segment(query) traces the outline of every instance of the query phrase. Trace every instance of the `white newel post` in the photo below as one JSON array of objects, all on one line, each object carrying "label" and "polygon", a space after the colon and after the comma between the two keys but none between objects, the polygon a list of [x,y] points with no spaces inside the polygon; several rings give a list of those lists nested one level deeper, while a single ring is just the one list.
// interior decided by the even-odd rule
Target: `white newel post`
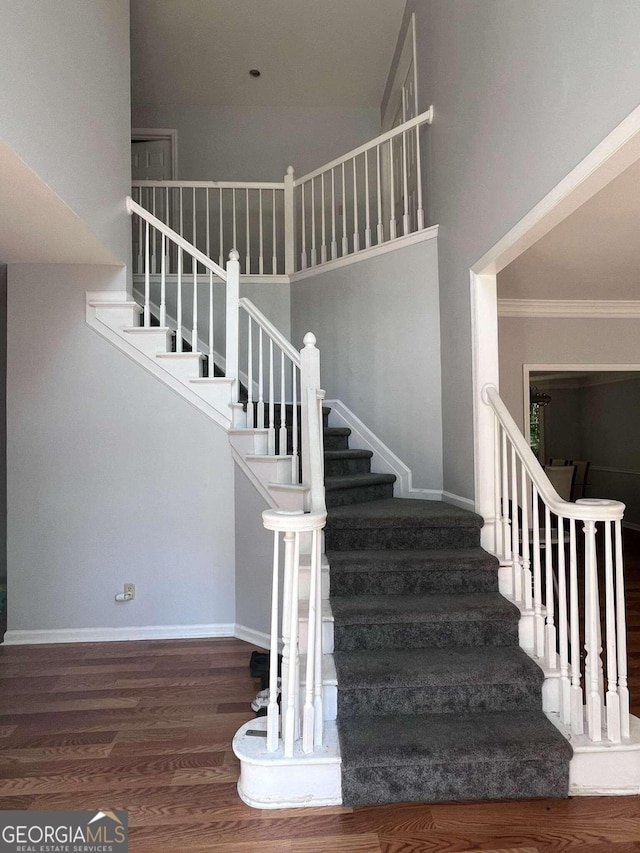
[{"label": "white newel post", "polygon": [[294,170],[293,166],[289,166],[284,177],[284,231],[285,253],[285,274],[290,275],[295,272],[295,223],[294,200]]},{"label": "white newel post", "polygon": [[309,448],[308,389],[320,389],[320,353],[316,346],[316,339],[314,333],[308,332],[303,339],[304,346],[300,352],[301,359],[300,390],[302,413],[302,421],[301,425],[302,431],[302,482],[308,486],[311,484],[311,474]]},{"label": "white newel post", "polygon": [[236,249],[232,249],[229,254],[229,258],[226,268],[227,273],[226,296],[226,376],[234,380],[232,387],[232,405],[238,402],[239,327],[239,287],[240,275],[239,254]]}]

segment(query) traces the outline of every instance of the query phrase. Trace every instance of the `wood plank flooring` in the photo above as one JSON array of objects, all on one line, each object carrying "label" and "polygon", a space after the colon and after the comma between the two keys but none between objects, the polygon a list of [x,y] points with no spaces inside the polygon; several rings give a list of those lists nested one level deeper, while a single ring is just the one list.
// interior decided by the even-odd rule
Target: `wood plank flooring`
[{"label": "wood plank flooring", "polygon": [[[590,853],[640,853],[640,797],[576,798],[571,800],[429,805],[408,804],[374,807],[258,811],[245,806],[235,793],[239,766],[229,746],[236,729],[252,716],[249,705],[259,685],[247,671],[251,645],[232,639],[40,646],[0,647],[0,809],[125,808],[129,813],[131,853],[373,853],[546,853],[551,850]],[[640,715],[640,539],[640,535],[627,546],[627,576],[630,682],[634,714]]]}]

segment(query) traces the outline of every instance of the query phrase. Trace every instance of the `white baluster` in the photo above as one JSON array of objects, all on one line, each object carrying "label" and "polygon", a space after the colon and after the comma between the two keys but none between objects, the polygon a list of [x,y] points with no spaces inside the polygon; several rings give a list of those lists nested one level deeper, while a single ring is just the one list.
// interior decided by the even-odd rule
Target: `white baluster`
[{"label": "white baluster", "polygon": [[306,220],[305,197],[305,185],[304,182],[301,186],[301,269],[307,269],[306,237]]},{"label": "white baluster", "polygon": [[197,260],[192,257],[193,279],[193,292],[192,315],[192,327],[191,342],[192,352],[195,353],[198,351],[198,287]]},{"label": "white baluster", "polygon": [[396,238],[397,234],[397,223],[395,217],[395,182],[394,175],[393,152],[393,139],[389,139],[389,146],[390,174],[390,226],[390,239],[392,240]]},{"label": "white baluster", "polygon": [[381,163],[380,159],[381,153],[381,145],[376,145],[376,170],[377,180],[376,184],[377,188],[377,244],[379,245],[384,242],[384,230],[382,208],[382,197],[381,174]]},{"label": "white baluster", "polygon": [[554,621],[554,593],[552,539],[551,518],[549,507],[545,505],[545,574],[546,618],[545,639],[547,666],[552,669],[558,669],[557,650],[557,636]]},{"label": "white baluster", "polygon": [[534,616],[534,644],[535,656],[539,659],[544,657],[544,641],[545,637],[544,624],[544,617],[542,609],[542,589],[540,543],[539,496],[536,488],[532,485],[532,513],[533,545],[533,594]]},{"label": "white baluster", "polygon": [[250,243],[250,224],[249,191],[247,187],[245,192],[246,210],[246,249],[245,272],[247,275],[251,274]]},{"label": "white baluster", "polygon": [[232,249],[227,263],[226,302],[226,377],[233,380],[231,388],[232,403],[238,402],[239,380],[239,284],[240,276],[239,255],[236,250]]},{"label": "white baluster", "polygon": [[580,631],[577,544],[576,539],[576,523],[574,518],[570,520],[570,573],[569,577],[570,589],[570,627],[571,649],[571,685],[570,706],[571,728],[573,734],[582,734],[584,729],[584,714],[583,710],[584,700],[581,684],[580,657]]},{"label": "white baluster", "polygon": [[585,646],[586,650],[585,671],[585,684],[587,691],[587,722],[589,738],[596,743],[602,739],[602,706],[599,681],[600,660],[599,655],[599,624],[600,618],[597,573],[597,562],[595,540],[595,521],[585,521],[584,531],[585,537]]},{"label": "white baluster", "polygon": [[342,243],[342,256],[349,254],[349,250],[347,233],[346,198],[345,162],[341,163],[341,173],[342,181],[341,185],[342,193],[342,222],[343,226]]},{"label": "white baluster", "polygon": [[286,417],[285,372],[284,353],[281,349],[280,354],[280,418],[279,441],[279,455],[287,455],[287,440]]},{"label": "white baluster", "polygon": [[160,312],[159,323],[162,328],[166,327],[166,266],[167,262],[166,253],[166,238],[163,233],[161,236],[161,281],[160,304]]},{"label": "white baluster", "polygon": [[[315,530],[312,545],[312,554],[314,558],[316,573],[316,579],[313,587],[316,601],[315,616],[315,631],[316,637],[314,655],[314,744],[316,748],[322,746],[323,740],[323,724],[324,716],[323,705],[322,682],[323,639],[322,626],[322,582],[321,578],[322,562],[322,534],[321,530]],[[320,419],[320,432],[322,436],[322,419]]]},{"label": "white baluster", "polygon": [[321,246],[321,263],[325,263],[327,260],[326,227],[325,193],[325,173],[320,174],[321,184],[321,203],[322,207],[321,216],[321,235],[322,239]]},{"label": "white baluster", "polygon": [[183,259],[183,250],[179,246],[177,261],[177,294],[176,317],[176,352],[181,353],[183,350],[182,327],[182,281]]},{"label": "white baluster", "polygon": [[[292,274],[295,270],[295,213],[294,182],[294,170],[292,166],[288,166],[284,181],[284,231],[285,253],[285,274]],[[274,209],[274,219],[275,217],[275,207]]]},{"label": "white baluster", "polygon": [[277,699],[277,681],[278,641],[279,637],[278,624],[279,540],[280,533],[276,530],[274,534],[272,586],[271,613],[270,660],[269,699],[267,711],[267,750],[273,752],[277,750],[279,743],[279,709]]},{"label": "white baluster", "polygon": [[[155,275],[157,271],[156,260],[156,234],[154,228],[154,231],[151,249],[152,256],[151,257],[151,272]],[[156,189],[154,186],[151,190],[152,200],[152,204],[151,211],[153,216],[156,216]]]},{"label": "white baluster", "polygon": [[272,258],[271,267],[272,275],[278,275],[277,247],[277,234],[276,201],[276,192],[274,188],[272,191]]},{"label": "white baluster", "polygon": [[616,595],[616,614],[618,663],[618,691],[620,703],[621,727],[621,734],[622,738],[628,738],[630,734],[629,710],[630,706],[627,682],[627,672],[628,668],[627,659],[626,625],[625,602],[623,553],[622,548],[622,532],[621,521],[615,520],[615,573]]},{"label": "white baluster", "polygon": [[258,271],[259,275],[264,275],[264,245],[263,222],[263,212],[262,189],[259,189],[258,193],[259,213],[259,258]]},{"label": "white baluster", "polygon": [[276,444],[275,439],[276,435],[275,426],[275,409],[274,400],[275,396],[274,379],[274,355],[273,340],[269,339],[269,399],[268,403],[269,411],[268,442],[268,455],[275,455],[276,449]]},{"label": "white baluster", "polygon": [[206,239],[205,245],[207,257],[211,258],[210,219],[210,190],[207,186],[205,189],[205,206],[206,204],[205,213]]},{"label": "white baluster", "polygon": [[[194,186],[192,190],[192,244],[197,248],[197,232],[196,209],[196,189]],[[192,258],[192,266],[196,263],[194,258]]]},{"label": "white baluster", "polygon": [[423,203],[422,174],[421,154],[420,145],[420,129],[417,125],[415,129],[416,139],[416,152],[417,196],[418,203],[417,212],[417,230],[423,230],[425,226]]},{"label": "white baluster", "polygon": [[522,576],[520,556],[519,528],[518,511],[518,495],[517,466],[515,449],[512,445],[511,452],[511,508],[512,560],[513,594],[515,602],[522,602]]},{"label": "white baluster", "polygon": [[150,327],[150,306],[149,302],[150,298],[150,226],[148,220],[145,223],[145,263],[144,272],[145,276],[144,283],[145,290],[144,297],[144,307],[143,322],[145,327]]},{"label": "white baluster", "polygon": [[568,641],[568,620],[567,611],[568,605],[567,596],[564,539],[564,518],[558,515],[557,519],[558,525],[557,531],[558,539],[558,615],[560,670],[561,710],[561,719],[563,723],[568,725],[571,721],[570,702],[570,691]]},{"label": "white baluster", "polygon": [[499,555],[502,555],[501,540],[501,527],[500,523],[501,515],[501,502],[500,485],[501,475],[500,464],[501,460],[500,453],[500,437],[501,429],[498,421],[494,417],[494,458],[495,462],[494,469],[494,552]]},{"label": "white baluster", "polygon": [[[289,708],[290,680],[291,673],[295,678],[295,667],[292,663],[292,650],[291,621],[294,550],[296,535],[292,532],[286,531],[284,537],[283,605],[282,630],[282,640],[283,644],[281,672],[281,705],[282,737],[285,744],[285,755],[287,748],[287,742],[289,738],[286,712]],[[293,725],[291,725],[290,745],[291,755],[293,754]],[[292,684],[291,694],[295,693]]]},{"label": "white baluster", "polygon": [[331,251],[331,259],[333,260],[338,257],[336,236],[336,212],[335,189],[335,168],[331,168],[331,210],[332,228]]},{"label": "white baluster", "polygon": [[213,378],[215,374],[215,361],[214,338],[214,298],[213,273],[209,270],[209,319],[208,342],[208,374],[209,378]]},{"label": "white baluster", "polygon": [[235,250],[238,244],[237,241],[237,232],[236,209],[236,190],[234,187],[232,190],[232,232],[233,246]]},{"label": "white baluster", "polygon": [[252,320],[250,315],[247,315],[248,322],[247,335],[247,392],[248,396],[247,403],[247,428],[252,429],[254,425],[253,386],[253,351],[252,328]]},{"label": "white baluster", "polygon": [[370,211],[369,188],[369,175],[368,150],[366,150],[364,154],[365,172],[365,248],[370,248],[371,244],[371,232]]},{"label": "white baluster", "polygon": [[529,536],[528,501],[529,482],[528,475],[523,465],[521,467],[521,489],[522,511],[522,530],[521,534],[522,542],[522,565],[523,587],[523,601],[525,609],[531,610],[533,605],[532,598],[532,584]]},{"label": "white baluster", "polygon": [[[168,187],[165,187],[166,218],[167,224],[173,227],[172,220],[172,210],[170,204],[170,192]],[[171,241],[165,241],[165,252],[166,256],[165,261],[165,269],[166,273],[170,273],[171,269]]]},{"label": "white baluster", "polygon": [[509,507],[508,503],[509,499],[508,474],[508,456],[507,435],[503,429],[502,436],[502,462],[501,466],[502,478],[502,485],[501,489],[502,495],[502,522],[503,544],[503,557],[506,562],[511,561],[511,541],[510,520]]},{"label": "white baluster", "polygon": [[[298,605],[300,537],[298,533],[294,534],[292,569],[290,619],[290,653],[284,722],[284,757],[293,757],[294,742],[299,725],[297,712],[298,706],[299,672],[298,621]],[[311,626],[309,626],[309,636],[311,632]]]},{"label": "white baluster", "polygon": [[402,131],[402,158],[403,180],[403,235],[405,236],[409,234],[410,226],[408,188],[408,172],[407,161],[406,138],[406,132]]},{"label": "white baluster", "polygon": [[605,522],[605,587],[607,678],[606,707],[607,736],[610,741],[617,743],[621,741],[620,712],[620,704],[617,689],[617,661],[614,586],[611,522]]},{"label": "white baluster", "polygon": [[312,534],[312,543],[310,559],[310,582],[307,645],[305,696],[303,715],[302,750],[307,754],[313,751],[314,743],[314,714],[315,710],[314,703],[314,683],[316,643],[318,639],[316,631],[316,619],[317,605],[316,586],[318,579],[318,568],[317,547],[318,531],[314,530]]},{"label": "white baluster", "polygon": [[264,429],[264,379],[263,356],[263,332],[260,326],[258,328],[258,399],[257,410],[257,429]]},{"label": "white baluster", "polygon": [[292,404],[293,408],[292,429],[292,484],[297,484],[299,480],[298,435],[298,415],[297,392],[297,370],[296,365],[292,363]]},{"label": "white baluster", "polygon": [[[138,215],[138,250],[137,259],[138,257],[137,270],[138,273],[144,273],[144,235],[143,237],[144,222],[142,217]],[[142,201],[142,187],[139,193]]]},{"label": "white baluster", "polygon": [[360,250],[360,237],[359,232],[358,209],[357,175],[357,159],[355,156],[352,160],[353,180],[353,205],[354,217],[353,222],[354,226],[353,245],[353,251],[356,252]]},{"label": "white baluster", "polygon": [[310,265],[313,267],[317,265],[316,234],[315,194],[315,178],[311,178],[311,248]]},{"label": "white baluster", "polygon": [[223,206],[223,191],[220,187],[218,191],[219,199],[219,265],[224,266],[224,229]]}]

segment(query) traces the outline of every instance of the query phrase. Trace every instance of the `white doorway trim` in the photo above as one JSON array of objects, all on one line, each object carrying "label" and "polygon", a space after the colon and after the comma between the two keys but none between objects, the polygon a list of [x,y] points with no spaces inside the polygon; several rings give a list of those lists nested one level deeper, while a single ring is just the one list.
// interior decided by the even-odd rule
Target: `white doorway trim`
[{"label": "white doorway trim", "polygon": [[559,223],[640,158],[640,106],[626,118],[497,243],[474,264],[470,271],[473,373],[474,464],[475,509],[485,520],[482,536],[482,545],[491,551],[495,527],[494,463],[495,441],[493,415],[482,399],[482,388],[489,382],[499,387],[497,301],[497,274]]},{"label": "white doorway trim", "polygon": [[176,129],[151,128],[150,129],[140,128],[132,128],[131,133],[131,141],[138,141],[169,140],[171,148],[171,180],[178,180],[178,133]]}]

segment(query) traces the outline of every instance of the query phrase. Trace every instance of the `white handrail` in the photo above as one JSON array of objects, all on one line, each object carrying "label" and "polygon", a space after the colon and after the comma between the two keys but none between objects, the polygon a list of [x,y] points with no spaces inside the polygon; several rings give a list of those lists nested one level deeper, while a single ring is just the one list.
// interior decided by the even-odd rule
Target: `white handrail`
[{"label": "white handrail", "polygon": [[293,346],[260,310],[246,297],[242,297],[239,301],[239,305],[258,325],[276,345],[279,349],[283,351],[296,367],[300,369],[300,354]]},{"label": "white handrail", "polygon": [[127,209],[130,214],[135,214],[147,222],[155,229],[163,234],[208,270],[213,273],[224,281],[228,280],[226,271],[176,232],[136,202],[131,197],[127,197],[126,201]]},{"label": "white handrail", "polygon": [[602,499],[586,499],[573,503],[562,499],[554,488],[540,463],[529,446],[514,420],[500,397],[496,387],[492,385],[486,385],[482,392],[485,402],[490,406],[509,438],[540,496],[551,512],[569,519],[590,520],[621,520],[624,514],[625,505],[619,501]]},{"label": "white handrail", "polygon": [[431,124],[433,119],[433,111],[431,107],[430,109],[382,134],[315,170],[295,179],[294,185],[298,186],[358,156],[396,137],[413,128],[426,124]]},{"label": "white handrail", "polygon": [[217,181],[199,180],[195,181],[175,180],[132,180],[132,187],[169,188],[189,188],[236,189],[284,189],[284,182],[261,182],[231,181]]}]

